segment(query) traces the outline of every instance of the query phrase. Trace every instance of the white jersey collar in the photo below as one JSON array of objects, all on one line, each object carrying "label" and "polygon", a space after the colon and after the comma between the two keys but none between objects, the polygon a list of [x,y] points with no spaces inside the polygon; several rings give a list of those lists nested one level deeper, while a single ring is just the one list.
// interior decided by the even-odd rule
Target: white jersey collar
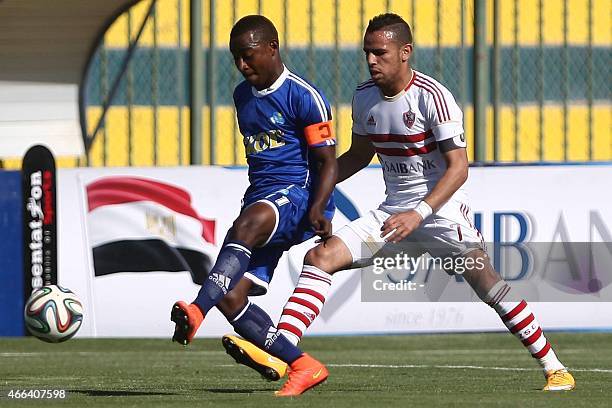
[{"label": "white jersey collar", "polygon": [[283,63],[283,70],[281,74],[273,84],[269,87],[260,91],[255,88],[256,87],[251,87],[253,95],[257,97],[263,97],[267,95],[272,93],[282,86],[282,85],[288,76],[290,72]]},{"label": "white jersey collar", "polygon": [[379,91],[382,96],[384,101],[392,102],[398,99],[403,95],[405,94],[412,84],[414,80],[416,73],[414,69],[413,68],[411,78],[406,87],[401,90],[400,92],[393,96],[388,96],[384,95],[380,89],[379,87]]}]

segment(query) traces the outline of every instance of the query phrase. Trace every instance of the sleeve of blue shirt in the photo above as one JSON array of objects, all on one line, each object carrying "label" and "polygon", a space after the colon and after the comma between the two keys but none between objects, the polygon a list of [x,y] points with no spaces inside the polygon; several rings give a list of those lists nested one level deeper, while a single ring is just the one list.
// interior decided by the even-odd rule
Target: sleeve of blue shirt
[{"label": "sleeve of blue shirt", "polygon": [[[312,86],[312,89],[305,89],[301,96],[299,110],[300,117],[304,128],[314,124],[329,122],[332,120],[332,115],[330,105],[324,94]],[[335,139],[330,139],[318,143],[310,145],[311,148],[324,146],[335,145]]]}]

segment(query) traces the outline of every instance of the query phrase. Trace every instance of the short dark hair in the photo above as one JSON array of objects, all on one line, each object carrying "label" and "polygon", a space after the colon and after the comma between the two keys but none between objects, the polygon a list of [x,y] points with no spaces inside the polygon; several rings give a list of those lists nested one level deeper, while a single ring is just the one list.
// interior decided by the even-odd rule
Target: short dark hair
[{"label": "short dark hair", "polygon": [[366,33],[383,30],[387,31],[391,31],[395,33],[397,39],[402,45],[407,44],[412,44],[413,38],[410,27],[406,21],[398,15],[393,13],[384,13],[376,16],[370,20],[366,30]]},{"label": "short dark hair", "polygon": [[243,17],[236,22],[233,27],[230,34],[230,38],[238,36],[250,31],[254,31],[260,33],[263,41],[267,41],[278,40],[278,33],[273,23],[267,18],[261,15],[248,15]]}]

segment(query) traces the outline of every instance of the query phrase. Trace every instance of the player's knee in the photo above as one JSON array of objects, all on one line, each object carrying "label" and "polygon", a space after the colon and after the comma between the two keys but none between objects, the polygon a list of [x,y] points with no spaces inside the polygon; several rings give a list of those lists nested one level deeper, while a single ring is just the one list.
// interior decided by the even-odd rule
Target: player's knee
[{"label": "player's knee", "polygon": [[263,230],[265,226],[265,220],[263,220],[259,217],[253,216],[255,217],[239,217],[233,224],[231,230],[232,239],[236,239],[253,245],[257,243],[265,234]]},{"label": "player's knee", "polygon": [[329,248],[322,245],[318,245],[307,252],[304,259],[304,264],[314,266],[330,274],[337,272],[333,261],[335,261],[333,252]]},{"label": "player's knee", "polygon": [[237,315],[244,307],[247,302],[247,298],[244,294],[231,291],[224,296],[222,300],[218,304],[218,308],[223,314],[228,319],[233,317]]}]

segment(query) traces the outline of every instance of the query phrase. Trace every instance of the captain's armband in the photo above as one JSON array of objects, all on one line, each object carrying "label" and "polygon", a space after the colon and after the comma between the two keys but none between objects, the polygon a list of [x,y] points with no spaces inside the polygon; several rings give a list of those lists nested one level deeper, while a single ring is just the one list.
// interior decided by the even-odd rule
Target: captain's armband
[{"label": "captain's armband", "polygon": [[439,141],[438,144],[442,153],[445,153],[457,149],[462,148],[466,148],[466,143],[464,133],[442,141]]},{"label": "captain's armband", "polygon": [[304,134],[307,142],[310,147],[328,146],[335,145],[336,143],[333,131],[332,123],[331,121],[327,121],[307,126],[304,130]]}]

